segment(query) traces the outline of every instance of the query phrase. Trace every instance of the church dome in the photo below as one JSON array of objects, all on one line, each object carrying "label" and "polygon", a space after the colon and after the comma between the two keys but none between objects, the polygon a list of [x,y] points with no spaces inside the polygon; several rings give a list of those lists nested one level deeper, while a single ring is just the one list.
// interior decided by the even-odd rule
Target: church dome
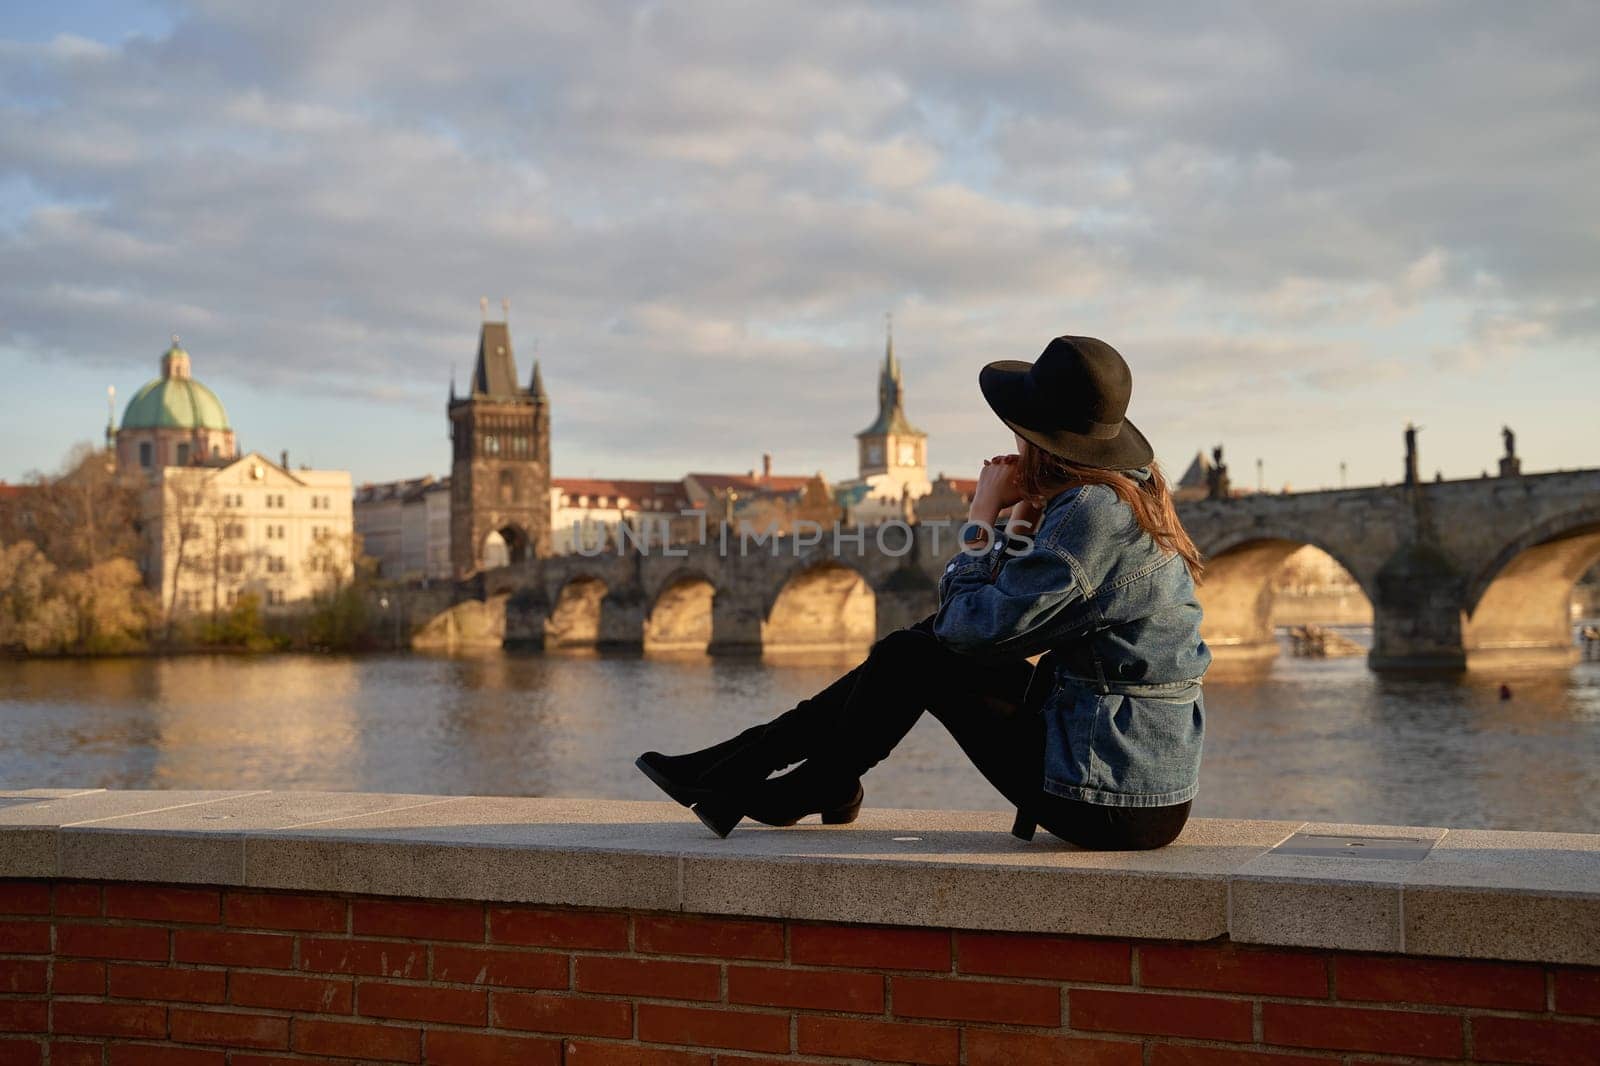
[{"label": "church dome", "polygon": [[122,421],[121,430],[159,428],[230,430],[224,407],[213,392],[191,377],[189,354],[178,345],[178,338],[174,336],[172,345],[162,356],[161,376],[142,387],[128,403]]}]

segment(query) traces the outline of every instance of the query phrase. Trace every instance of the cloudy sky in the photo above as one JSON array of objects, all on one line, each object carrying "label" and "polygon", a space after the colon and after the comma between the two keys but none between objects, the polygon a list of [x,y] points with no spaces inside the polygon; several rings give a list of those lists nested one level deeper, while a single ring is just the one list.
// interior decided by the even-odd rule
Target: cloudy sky
[{"label": "cloudy sky", "polygon": [[177,331],[248,447],[377,479],[448,471],[444,398],[469,372],[482,297],[507,298],[521,373],[536,350],[553,400],[557,475],[675,476],[688,469],[747,469],[769,450],[780,472],[854,473],[853,433],[872,420],[885,311],[893,312],[912,420],[931,433],[931,467],[962,475],[1009,440],[976,393],[976,369],[991,358],[1033,358],[1055,334],[1092,334],[1115,343],[1135,369],[1133,415],[1175,474],[1199,448],[1223,442],[1238,480],[1304,488],[1382,481],[1400,474],[1404,422],[1420,424],[1423,471],[1470,477],[1493,465],[1508,421],[1530,469],[1600,465],[1600,16],[1592,4],[728,4],[50,2],[0,8],[0,479],[47,467],[104,426],[107,384],[124,400],[155,371],[169,334]]}]

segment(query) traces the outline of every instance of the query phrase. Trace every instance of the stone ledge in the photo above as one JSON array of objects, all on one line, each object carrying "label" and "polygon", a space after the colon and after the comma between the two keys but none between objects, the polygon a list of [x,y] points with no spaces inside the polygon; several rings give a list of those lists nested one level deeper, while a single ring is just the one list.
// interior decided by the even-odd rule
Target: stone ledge
[{"label": "stone ledge", "polygon": [[[1600,965],[1600,836],[1198,818],[1167,848],[1145,852],[1092,852],[1061,843],[1042,831],[1028,844],[1009,836],[1010,813],[869,809],[851,826],[774,829],[746,824],[724,841],[711,836],[684,808],[665,802],[302,792],[43,790],[0,791],[0,877],[103,879],[660,910],[846,922],[1161,939],[1229,938],[1244,943]],[[1426,858],[1411,860],[1284,854],[1271,849],[1297,832],[1432,839]]]}]

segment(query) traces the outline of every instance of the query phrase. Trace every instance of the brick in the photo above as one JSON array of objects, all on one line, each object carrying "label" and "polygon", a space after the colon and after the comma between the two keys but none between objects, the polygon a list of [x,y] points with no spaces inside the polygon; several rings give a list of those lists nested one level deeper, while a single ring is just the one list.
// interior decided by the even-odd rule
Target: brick
[{"label": "brick", "polygon": [[109,1047],[109,1066],[225,1066],[226,1052],[218,1050],[173,1047],[165,1044],[117,1044]]},{"label": "brick", "polygon": [[638,1005],[638,1036],[641,1041],[760,1051],[788,1051],[790,1044],[789,1016],[785,1014],[763,1013],[644,1003]]},{"label": "brick", "polygon": [[357,985],[356,1000],[357,1013],[365,1016],[475,1026],[486,1026],[488,1017],[488,996],[484,990],[445,988],[429,985],[405,985],[361,980]]},{"label": "brick", "polygon": [[104,995],[107,990],[106,963],[96,961],[80,961],[55,959],[51,965],[51,993],[58,995],[79,995],[83,994]]},{"label": "brick", "polygon": [[353,983],[347,980],[240,971],[230,974],[228,993],[230,1003],[240,1006],[330,1014],[348,1014],[353,1011]]},{"label": "brick", "polygon": [[849,1012],[882,1013],[885,1003],[885,979],[882,975],[739,966],[729,966],[728,971],[728,998],[730,1003]]},{"label": "brick", "polygon": [[56,932],[56,951],[58,955],[114,959],[153,961],[167,961],[169,954],[169,934],[166,929],[152,926],[110,926],[95,924],[59,923]]},{"label": "brick", "polygon": [[111,964],[107,971],[109,996],[135,999],[217,1004],[225,1001],[227,974],[220,970],[179,969],[162,966]]},{"label": "brick", "polygon": [[11,1033],[44,1033],[48,1028],[48,1005],[45,999],[0,999],[0,1032]]},{"label": "brick", "polygon": [[391,942],[337,939],[301,938],[300,969],[309,971],[398,978],[422,978],[427,974],[426,950],[423,946]]},{"label": "brick", "polygon": [[889,929],[855,926],[814,926],[796,925],[790,931],[791,960],[798,964],[901,970],[950,971],[952,957],[949,933],[936,930],[912,929]]},{"label": "brick", "polygon": [[1262,1003],[1263,1042],[1288,1046],[1374,1052],[1432,1057],[1461,1057],[1465,1049],[1460,1016],[1407,1011],[1266,1002]]},{"label": "brick", "polygon": [[1338,999],[1488,1007],[1509,1010],[1542,1011],[1545,1005],[1545,979],[1542,967],[1507,963],[1438,959],[1402,958],[1383,956],[1341,955],[1335,958],[1335,980]]},{"label": "brick", "polygon": [[105,1003],[62,1000],[53,1004],[52,1032],[70,1035],[117,1036],[159,1038],[167,1036],[167,1008],[155,1005],[124,1003]]},{"label": "brick", "polygon": [[293,964],[294,937],[275,934],[189,930],[174,930],[174,960],[180,962],[232,966],[287,969]]},{"label": "brick", "polygon": [[347,907],[344,900],[333,897],[230,891],[223,896],[223,922],[229,926],[245,928],[318,932],[344,932],[347,928]]},{"label": "brick", "polygon": [[491,1002],[491,1026],[499,1028],[607,1037],[631,1037],[633,1028],[632,1005],[626,1001],[591,998],[545,993],[513,993],[495,992]]},{"label": "brick", "polygon": [[1558,1013],[1600,1016],[1600,970],[1556,968],[1554,972],[1554,1010]]},{"label": "brick", "polygon": [[266,1054],[259,1054],[241,1051],[231,1051],[230,1056],[230,1066],[306,1066],[319,1060],[310,1060],[297,1056],[285,1056]]},{"label": "brick", "polygon": [[569,984],[569,956],[553,952],[514,950],[438,945],[432,948],[432,977],[434,981],[462,984],[478,984],[499,987],[534,989],[566,989]]},{"label": "brick", "polygon": [[688,917],[634,916],[634,949],[638,952],[741,959],[780,960],[784,957],[783,926],[777,922],[712,919]]},{"label": "brick", "polygon": [[51,952],[50,932],[52,927],[46,921],[0,921],[0,953],[17,954],[47,954]]},{"label": "brick", "polygon": [[444,1030],[429,1030],[425,1036],[426,1061],[432,1066],[560,1066],[562,1047],[559,1039],[463,1032]]},{"label": "brick", "polygon": [[1336,1066],[1343,1061],[1339,1058],[1282,1052],[1255,1051],[1172,1044],[1153,1044],[1151,1066]]},{"label": "brick", "polygon": [[558,948],[621,951],[628,949],[628,920],[626,914],[519,907],[490,907],[488,915],[490,940],[496,943]]},{"label": "brick", "polygon": [[53,906],[56,916],[100,916],[102,912],[102,901],[101,886],[92,884],[57,884],[54,888]]},{"label": "brick", "polygon": [[1470,1018],[1475,1058],[1510,1063],[1558,1063],[1562,1066],[1589,1066],[1600,1063],[1600,1024],[1570,1021],[1514,1018],[1494,1016],[1479,1016]]},{"label": "brick", "polygon": [[296,1052],[348,1058],[373,1059],[414,1063],[421,1062],[422,1032],[420,1028],[301,1018],[295,1018],[291,1045]]},{"label": "brick", "polygon": [[1209,997],[1077,988],[1068,990],[1068,1024],[1074,1029],[1109,1031],[1148,1035],[1186,1036],[1206,1039],[1244,1042],[1252,1039],[1252,1006],[1249,1000],[1234,1000]]},{"label": "brick", "polygon": [[0,993],[19,994],[41,994],[47,991],[49,976],[48,963],[42,959],[10,959],[0,958]]},{"label": "brick", "polygon": [[807,1055],[819,1055],[926,1064],[930,1066],[955,1066],[960,1056],[960,1029],[950,1027],[809,1015],[799,1015],[798,1020],[798,1052]]},{"label": "brick", "polygon": [[42,916],[51,914],[51,900],[50,883],[42,881],[0,881],[0,915],[17,916],[25,915]]},{"label": "brick", "polygon": [[49,1046],[50,1060],[51,1066],[103,1066],[103,1045],[72,1042],[52,1041]]},{"label": "brick", "polygon": [[1142,1066],[1141,1045],[1137,1040],[1116,1041],[1079,1037],[1010,1032],[975,1028],[966,1030],[967,1066],[1014,1066],[1025,1063],[1035,1066]]},{"label": "brick", "polygon": [[280,1016],[231,1012],[192,1010],[174,1007],[170,1017],[172,1040],[182,1043],[203,1043],[245,1048],[287,1048],[289,1020]]},{"label": "brick", "polygon": [[1098,983],[1128,984],[1131,980],[1131,947],[1127,942],[1083,938],[1004,934],[963,933],[956,935],[956,968],[963,973],[984,975],[1043,978]]},{"label": "brick", "polygon": [[22,1039],[0,1039],[0,1061],[10,1066],[40,1066],[44,1061],[44,1045],[40,1040]]},{"label": "brick", "polygon": [[[565,1066],[664,1066],[711,1066],[712,1059],[709,1054],[671,1049],[570,1040],[565,1043]],[[717,1055],[718,1066],[733,1066],[751,1061],[743,1058]]]},{"label": "brick", "polygon": [[194,924],[216,924],[221,916],[220,892],[215,889],[185,888],[156,885],[112,884],[104,887],[104,912],[107,917]]},{"label": "brick", "polygon": [[1163,944],[1139,946],[1140,984],[1147,987],[1217,991],[1326,999],[1329,994],[1327,963],[1323,955],[1241,947],[1233,944]]},{"label": "brick", "polygon": [[891,983],[892,1013],[898,1017],[977,1021],[1029,1025],[1060,1026],[1062,1022],[1061,992],[1058,986],[954,979],[894,977]]},{"label": "brick", "polygon": [[580,956],[575,961],[574,987],[578,991],[666,998],[713,1001],[721,998],[721,969],[714,964],[680,962],[665,960],[590,956]]},{"label": "brick", "polygon": [[359,899],[351,902],[351,930],[355,935],[372,936],[391,936],[430,940],[482,942],[486,933],[483,904]]}]

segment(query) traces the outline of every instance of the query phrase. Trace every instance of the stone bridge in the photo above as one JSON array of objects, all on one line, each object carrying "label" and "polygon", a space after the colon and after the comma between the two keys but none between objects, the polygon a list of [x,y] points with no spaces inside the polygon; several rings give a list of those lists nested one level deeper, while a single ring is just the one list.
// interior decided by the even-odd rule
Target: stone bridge
[{"label": "stone bridge", "polygon": [[[1374,606],[1374,646],[1368,661],[1376,669],[1448,668],[1511,663],[1569,663],[1577,657],[1568,609],[1574,581],[1600,557],[1600,470],[1577,471],[1202,501],[1181,506],[1182,519],[1208,561],[1199,596],[1205,610],[1204,636],[1220,660],[1269,658],[1278,652],[1271,621],[1274,576],[1290,553],[1309,543],[1327,552],[1346,568]],[[551,648],[606,645],[657,650],[855,649],[934,610],[938,574],[955,548],[953,527],[869,528],[858,542],[843,538],[836,553],[829,530],[818,545],[793,536],[744,543],[729,533],[725,552],[713,528],[709,544],[599,555],[551,557],[481,575],[477,601],[453,609],[482,612],[476,623],[440,618],[418,637],[420,643],[442,643],[457,631]]]}]

